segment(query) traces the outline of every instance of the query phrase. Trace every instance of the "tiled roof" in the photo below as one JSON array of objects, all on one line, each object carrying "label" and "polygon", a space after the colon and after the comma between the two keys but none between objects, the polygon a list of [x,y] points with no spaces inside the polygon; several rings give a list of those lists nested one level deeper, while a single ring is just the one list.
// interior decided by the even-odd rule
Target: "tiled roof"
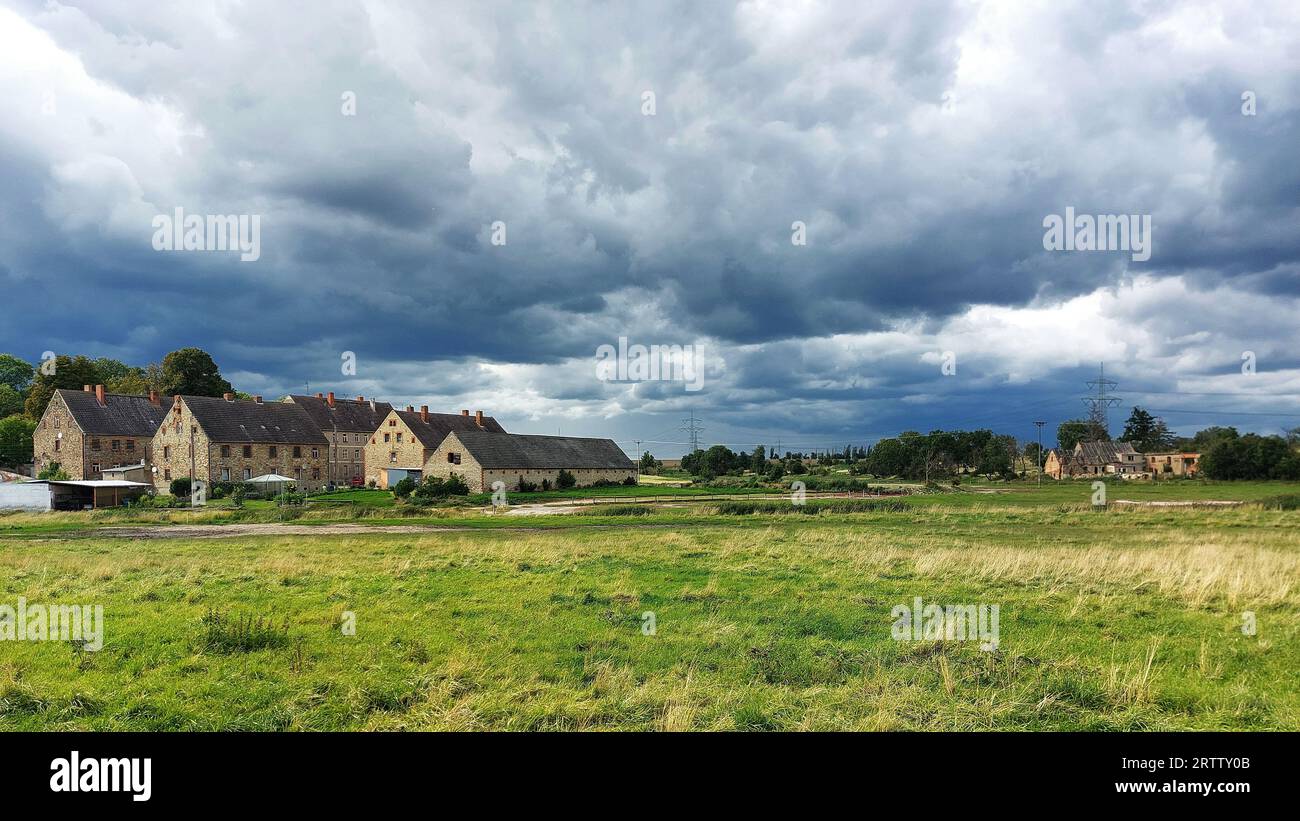
[{"label": "tiled roof", "polygon": [[612,440],[561,436],[529,435],[469,431],[456,433],[457,438],[478,464],[485,469],[536,469],[547,470],[570,469],[610,469],[631,471],[634,467],[632,461]]},{"label": "tiled roof", "polygon": [[59,389],[55,392],[62,398],[79,427],[87,434],[152,437],[165,417],[171,401],[170,397],[160,400],[160,406],[153,405],[146,396],[111,393],[105,395],[105,406],[99,405],[95,393],[70,389]]},{"label": "tiled roof", "polygon": [[1130,443],[1124,442],[1102,441],[1080,442],[1076,449],[1076,455],[1079,461],[1088,465],[1099,465],[1115,463],[1122,461],[1121,456],[1125,454],[1132,454],[1136,453]]},{"label": "tiled roof", "polygon": [[335,430],[340,432],[363,433],[367,436],[372,435],[393,408],[389,403],[370,400],[360,401],[353,399],[336,398],[332,409],[326,399],[303,395],[293,395],[288,398],[295,404],[300,405],[311,417],[313,421],[322,432],[327,434]]},{"label": "tiled roof", "polygon": [[400,410],[396,413],[426,448],[437,448],[451,431],[468,431],[473,432],[483,430],[504,434],[504,428],[492,417],[484,417],[482,430],[476,424],[474,416],[456,414],[428,413],[428,422],[423,421],[420,412]]},{"label": "tiled roof", "polygon": [[215,442],[256,443],[328,444],[328,440],[302,406],[285,402],[257,402],[249,400],[226,400],[222,398],[195,396],[181,397],[210,439]]}]

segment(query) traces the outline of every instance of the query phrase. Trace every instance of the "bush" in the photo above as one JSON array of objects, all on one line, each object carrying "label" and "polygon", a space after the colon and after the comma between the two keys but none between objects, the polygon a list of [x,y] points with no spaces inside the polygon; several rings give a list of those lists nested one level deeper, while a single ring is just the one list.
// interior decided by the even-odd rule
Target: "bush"
[{"label": "bush", "polygon": [[412,491],[410,501],[415,504],[428,504],[437,499],[444,499],[450,496],[463,496],[468,495],[469,489],[462,478],[456,474],[445,479],[432,476],[427,477]]},{"label": "bush", "polygon": [[576,479],[569,471],[561,469],[557,475],[556,482],[557,489],[568,489],[573,488],[576,484]]},{"label": "bush", "polygon": [[632,476],[628,476],[620,483],[624,486],[636,486],[637,482],[636,478]]},{"label": "bush", "polygon": [[541,483],[541,487],[542,491],[548,491],[552,489],[552,484],[548,478],[543,478]]},{"label": "bush", "polygon": [[408,475],[396,483],[393,488],[394,496],[400,499],[405,499],[409,497],[417,487],[415,480]]},{"label": "bush", "polygon": [[296,492],[292,489],[281,493],[273,498],[278,507],[300,507],[305,505],[306,498],[305,494]]},{"label": "bush", "polygon": [[38,473],[37,479],[60,481],[70,479],[69,475],[63,470],[59,462],[51,462],[47,467]]},{"label": "bush", "polygon": [[191,479],[188,477],[179,477],[171,481],[169,487],[170,494],[174,497],[188,497],[191,492]]},{"label": "bush", "polygon": [[230,498],[232,506],[236,508],[243,508],[248,491],[247,486],[241,483],[234,486],[230,492]]},{"label": "bush", "polygon": [[535,492],[538,488],[538,484],[528,481],[521,476],[518,477],[517,490],[522,493],[528,493]]}]

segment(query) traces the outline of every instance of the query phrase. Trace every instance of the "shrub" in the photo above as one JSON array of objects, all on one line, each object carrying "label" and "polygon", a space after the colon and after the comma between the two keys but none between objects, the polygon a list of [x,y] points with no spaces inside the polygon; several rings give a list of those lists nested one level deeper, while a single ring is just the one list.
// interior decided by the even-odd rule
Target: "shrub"
[{"label": "shrub", "polygon": [[632,476],[628,476],[620,483],[624,486],[636,486],[637,482],[636,478]]},{"label": "shrub", "polygon": [[520,476],[518,480],[517,488],[520,493],[528,493],[535,492],[539,488],[537,484],[529,481]]},{"label": "shrub", "polygon": [[396,483],[393,488],[393,492],[396,497],[400,499],[405,499],[409,497],[416,488],[416,482],[411,477],[407,476]]},{"label": "shrub", "polygon": [[558,472],[556,480],[556,487],[559,489],[566,489],[573,488],[576,484],[576,478],[569,472],[563,469]]},{"label": "shrub", "polygon": [[248,491],[247,486],[241,483],[234,486],[230,492],[231,505],[236,508],[243,508]]},{"label": "shrub", "polygon": [[274,497],[275,504],[281,507],[300,507],[304,505],[306,501],[305,494],[295,492],[294,490],[287,490]]},{"label": "shrub", "polygon": [[541,485],[541,489],[544,491],[548,491],[552,489],[552,484],[548,478],[543,478]]},{"label": "shrub", "polygon": [[191,492],[191,481],[190,477],[179,477],[171,481],[169,487],[170,494],[174,497],[188,497]]},{"label": "shrub", "polygon": [[39,472],[37,479],[60,481],[70,479],[69,475],[63,470],[59,462],[51,462],[46,468]]},{"label": "shrub", "polygon": [[443,499],[449,496],[466,496],[470,490],[463,480],[459,475],[453,475],[445,479],[438,477],[430,476],[414,488],[410,495],[412,503],[421,504],[428,504],[437,499]]}]

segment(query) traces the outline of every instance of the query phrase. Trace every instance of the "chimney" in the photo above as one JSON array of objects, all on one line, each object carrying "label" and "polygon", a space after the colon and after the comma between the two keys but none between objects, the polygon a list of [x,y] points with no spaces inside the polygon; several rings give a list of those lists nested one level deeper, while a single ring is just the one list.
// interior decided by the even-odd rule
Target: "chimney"
[{"label": "chimney", "polygon": [[372,412],[376,412],[377,411],[375,399],[371,399],[369,403],[370,404],[370,408]]},{"label": "chimney", "polygon": [[335,395],[332,391],[327,394],[327,403],[330,408],[333,408],[335,405]]},{"label": "chimney", "polygon": [[95,386],[95,394],[97,402],[101,406],[106,406],[106,401],[104,385],[100,384]]},{"label": "chimney", "polygon": [[93,391],[92,390],[92,386],[88,384],[84,385],[83,386],[83,391],[88,393]]},{"label": "chimney", "polygon": [[148,396],[150,404],[156,407],[160,407],[161,405],[159,395],[155,389],[150,389]]},{"label": "chimney", "polygon": [[405,409],[407,411],[406,412],[410,413],[414,411],[414,407],[411,405],[407,405]]},{"label": "chimney", "polygon": [[[235,397],[233,393],[227,392],[222,395],[224,400],[229,402],[234,400]],[[179,402],[179,396],[178,399]]]},{"label": "chimney", "polygon": [[360,395],[356,396],[356,401],[359,403],[364,402],[365,400],[364,396]]},{"label": "chimney", "polygon": [[253,401],[258,404],[261,404],[262,402],[263,397],[260,395],[256,395],[253,397]]},{"label": "chimney", "polygon": [[321,392],[317,392],[316,394],[316,398],[319,399],[323,399],[324,397],[322,393]]},{"label": "chimney", "polygon": [[428,424],[428,406],[423,404],[420,408],[420,413],[422,422]]},{"label": "chimney", "polygon": [[469,410],[467,409],[462,409],[460,414],[464,417],[468,417],[469,415]]},{"label": "chimney", "polygon": [[483,412],[480,410],[475,410],[475,422],[478,427],[483,427]]}]

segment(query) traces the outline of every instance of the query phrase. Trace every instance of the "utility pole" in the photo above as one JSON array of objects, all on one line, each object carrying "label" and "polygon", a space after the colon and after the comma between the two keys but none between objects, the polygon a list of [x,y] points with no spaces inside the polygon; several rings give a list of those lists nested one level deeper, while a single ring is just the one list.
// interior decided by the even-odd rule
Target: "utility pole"
[{"label": "utility pole", "polygon": [[1099,378],[1087,382],[1090,393],[1095,390],[1096,396],[1089,395],[1082,400],[1089,409],[1089,423],[1093,440],[1099,441],[1109,436],[1108,427],[1107,408],[1118,404],[1120,399],[1108,393],[1117,387],[1117,382],[1104,378],[1104,363],[1100,363]]},{"label": "utility pole", "polygon": [[1046,421],[1037,420],[1033,423],[1038,427],[1038,446],[1037,459],[1038,463],[1037,484],[1041,488],[1041,481],[1043,461],[1042,450],[1042,429]]},{"label": "utility pole", "polygon": [[699,450],[699,433],[703,431],[703,426],[698,423],[694,416],[692,410],[688,420],[683,420],[683,427],[679,429],[686,432],[690,438],[691,454]]}]

